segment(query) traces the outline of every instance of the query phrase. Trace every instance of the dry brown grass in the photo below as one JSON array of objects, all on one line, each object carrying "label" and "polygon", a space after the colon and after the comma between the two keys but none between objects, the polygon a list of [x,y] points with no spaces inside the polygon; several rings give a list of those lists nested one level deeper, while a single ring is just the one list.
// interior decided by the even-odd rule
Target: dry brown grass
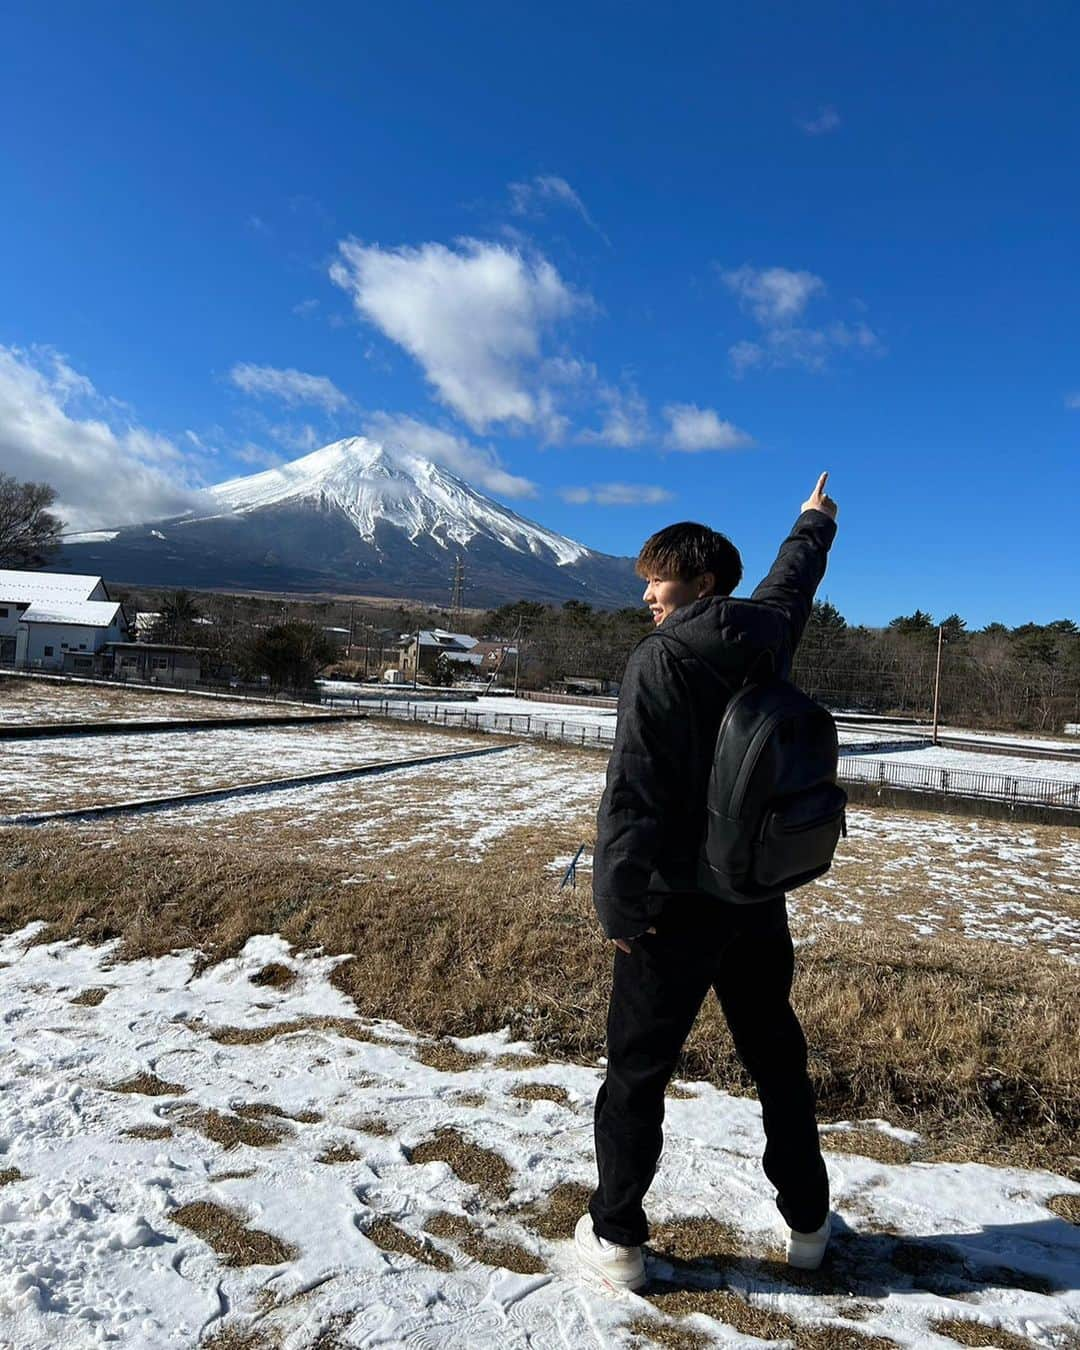
[{"label": "dry brown grass", "polygon": [[379,1117],[368,1116],[356,1118],[349,1123],[348,1128],[369,1136],[383,1138],[392,1136],[393,1132],[388,1123]]},{"label": "dry brown grass", "polygon": [[661,1346],[663,1350],[704,1350],[715,1343],[712,1337],[700,1332],[671,1321],[662,1321],[656,1318],[640,1317],[627,1324],[625,1329],[634,1337],[645,1340],[651,1345]]},{"label": "dry brown grass", "polygon": [[109,987],[93,987],[84,990],[70,1000],[71,1005],[86,1006],[99,1006],[109,991]]},{"label": "dry brown grass", "polygon": [[996,1327],[989,1327],[969,1318],[947,1318],[933,1320],[929,1325],[934,1334],[946,1337],[961,1345],[969,1347],[994,1347],[998,1350],[1030,1350],[1031,1342],[1026,1338]]},{"label": "dry brown grass", "polygon": [[541,1056],[524,1053],[505,1053],[497,1056],[493,1062],[495,1068],[506,1070],[521,1070],[539,1066],[545,1062]]},{"label": "dry brown grass", "polygon": [[540,1082],[521,1082],[513,1085],[507,1090],[509,1095],[522,1100],[547,1100],[568,1108],[573,1108],[566,1089],[559,1085]]},{"label": "dry brown grass", "polygon": [[1047,1207],[1057,1216],[1074,1225],[1080,1225],[1080,1194],[1074,1193],[1052,1196],[1047,1202]]},{"label": "dry brown grass", "polygon": [[160,1140],[172,1137],[174,1133],[173,1129],[167,1125],[154,1125],[148,1124],[128,1127],[123,1130],[123,1134],[146,1140]]},{"label": "dry brown grass", "polygon": [[200,1341],[200,1350],[279,1350],[280,1338],[260,1330],[252,1330],[237,1326],[225,1326]]},{"label": "dry brown grass", "polygon": [[444,1129],[409,1150],[409,1161],[418,1165],[433,1161],[444,1161],[460,1180],[475,1186],[489,1199],[506,1200],[513,1187],[513,1170],[502,1156],[477,1144],[455,1129]]},{"label": "dry brown grass", "polygon": [[711,1218],[685,1218],[655,1225],[650,1238],[649,1248],[675,1266],[701,1262],[720,1269],[743,1256],[745,1241],[734,1227]]},{"label": "dry brown grass", "polygon": [[230,1107],[234,1113],[245,1118],[259,1119],[266,1116],[270,1116],[299,1123],[308,1124],[320,1123],[323,1119],[321,1113],[310,1110],[289,1112],[274,1103],[246,1103]]},{"label": "dry brown grass", "polygon": [[254,1120],[211,1108],[204,1110],[195,1110],[178,1117],[178,1123],[188,1128],[195,1129],[206,1137],[228,1149],[243,1145],[258,1147],[272,1147],[279,1143],[286,1134],[283,1130],[259,1120]]},{"label": "dry brown grass", "polygon": [[362,1161],[363,1155],[357,1152],[351,1145],[345,1144],[330,1145],[317,1157],[316,1161],[326,1164],[338,1164]]},{"label": "dry brown grass", "polygon": [[255,1175],[258,1169],[252,1168],[245,1169],[229,1170],[209,1174],[208,1180],[212,1182],[220,1182],[232,1179],[245,1179]]},{"label": "dry brown grass", "polygon": [[[121,959],[199,947],[207,963],[236,954],[252,934],[277,931],[296,948],[354,953],[334,970],[333,982],[352,997],[362,1017],[390,1018],[434,1038],[461,1037],[508,1026],[515,1039],[529,1039],[546,1055],[593,1061],[602,1050],[611,954],[596,927],[587,888],[559,893],[515,833],[493,845],[482,868],[417,852],[395,854],[396,880],[381,877],[343,886],[339,862],[171,837],[119,850],[90,846],[74,830],[50,829],[6,833],[8,865],[0,876],[0,931],[44,918],[41,940],[73,938],[95,943],[119,937]],[[1075,1140],[1080,1132],[1080,1073],[1074,1049],[1080,1032],[1080,970],[1035,952],[973,942],[894,939],[851,925],[836,925],[801,947],[794,1000],[812,1048],[811,1065],[823,1119],[883,1118],[922,1132],[929,1141],[919,1156],[1016,1163],[1080,1174]],[[679,1075],[744,1093],[750,1090],[717,1009],[708,1005],[687,1045]],[[240,1045],[303,1029],[332,1029],[361,1039],[372,1035],[348,1019],[315,1018],[263,1028],[215,1029],[214,1038]]]},{"label": "dry brown grass", "polygon": [[284,989],[290,987],[297,978],[295,970],[279,962],[272,962],[264,966],[250,977],[252,983],[258,986],[267,986],[277,989]]},{"label": "dry brown grass", "polygon": [[297,1255],[295,1248],[276,1237],[260,1230],[249,1228],[242,1214],[210,1201],[194,1201],[169,1212],[168,1218],[194,1233],[205,1242],[230,1266],[244,1266],[257,1264],[274,1265],[295,1259]]},{"label": "dry brown grass", "polygon": [[188,1091],[184,1086],[163,1080],[151,1072],[142,1072],[113,1085],[105,1085],[107,1090],[115,1092],[156,1096],[173,1095],[183,1095]]},{"label": "dry brown grass", "polygon": [[824,1152],[834,1152],[858,1155],[888,1164],[902,1164],[911,1160],[914,1155],[912,1146],[882,1131],[868,1128],[827,1131],[821,1135],[821,1145]]},{"label": "dry brown grass", "polygon": [[443,1252],[402,1229],[383,1216],[368,1225],[363,1234],[382,1250],[403,1254],[441,1271],[447,1271],[453,1268],[453,1261]]},{"label": "dry brown grass", "polygon": [[538,1256],[511,1239],[504,1237],[491,1237],[477,1230],[467,1218],[440,1211],[425,1222],[425,1228],[434,1235],[451,1241],[471,1258],[491,1267],[504,1269],[521,1274],[540,1274],[547,1268]]},{"label": "dry brown grass", "polygon": [[447,1039],[434,1042],[422,1043],[413,1050],[413,1057],[426,1066],[442,1072],[453,1073],[464,1072],[477,1067],[484,1062],[484,1055],[473,1052],[464,1051]]},{"label": "dry brown grass", "polygon": [[557,1241],[572,1238],[577,1220],[586,1211],[593,1189],[580,1183],[562,1183],[537,1204],[518,1211],[518,1220],[549,1241]]},{"label": "dry brown grass", "polygon": [[23,1179],[24,1174],[17,1167],[0,1168],[0,1186],[8,1184],[18,1180]]}]

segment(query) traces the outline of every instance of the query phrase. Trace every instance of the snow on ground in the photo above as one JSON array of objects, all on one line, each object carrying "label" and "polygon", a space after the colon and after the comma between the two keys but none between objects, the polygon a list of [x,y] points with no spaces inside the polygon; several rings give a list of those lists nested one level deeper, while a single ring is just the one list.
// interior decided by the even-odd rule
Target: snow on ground
[{"label": "snow on ground", "polygon": [[187,718],[278,716],[299,711],[295,706],[275,703],[269,700],[220,698],[159,692],[142,692],[91,684],[78,684],[24,677],[0,678],[0,726],[38,722],[47,724],[83,721],[181,720]]},{"label": "snow on ground", "polygon": [[[570,1247],[537,1217],[556,1188],[593,1182],[591,1109],[600,1067],[503,1058],[529,1050],[497,1033],[456,1042],[477,1057],[453,1072],[423,1064],[424,1045],[395,1023],[360,1021],[328,980],[336,959],[290,952],[275,935],[252,938],[238,957],[195,976],[191,952],[112,966],[110,946],[26,945],[35,925],[0,942],[0,1154],[0,1342],[26,1350],[121,1343],[130,1350],[190,1347],[226,1326],[281,1334],[290,1350],[312,1348],[325,1333],[340,1344],[473,1350],[597,1350],[633,1344],[625,1324],[656,1313],[646,1297],[608,1295],[579,1279]],[[840,1123],[824,1133],[838,1232],[823,1276],[793,1278],[769,1255],[784,1234],[758,1163],[762,1140],[758,1104],[695,1082],[668,1102],[666,1151],[649,1200],[652,1222],[710,1218],[735,1228],[748,1259],[693,1276],[757,1309],[915,1347],[939,1344],[929,1324],[959,1316],[1049,1347],[1080,1326],[1080,1232],[1047,1205],[1054,1196],[1080,1196],[1080,1186],[1052,1173],[969,1164],[887,1163],[828,1147],[830,1133],[853,1126],[910,1140],[881,1121]],[[410,1151],[448,1129],[484,1150],[478,1186],[459,1178],[446,1160],[410,1161]],[[242,1264],[232,1264],[179,1219],[219,1214],[222,1206],[242,1223]],[[212,1038],[217,1027],[257,1028],[312,1020],[250,1045]],[[690,1287],[675,1266],[658,1254],[649,1265],[655,1291]],[[732,1327],[697,1314],[691,1324],[724,1347],[748,1344]],[[250,979],[271,961],[291,968],[296,980],[280,989]],[[207,1121],[264,1134],[213,1142]],[[526,1100],[514,1094],[523,1082],[556,1098]],[[143,1091],[110,1090],[133,1079]]]},{"label": "snow on ground", "polygon": [[3,812],[53,809],[128,800],[142,796],[212,788],[465,748],[463,739],[383,722],[330,722],[288,727],[220,728],[119,736],[114,739],[97,736],[11,742],[3,746],[6,784],[0,798]]},{"label": "snow on ground", "polygon": [[[357,866],[382,868],[383,859],[418,847],[466,859],[479,859],[494,842],[518,828],[580,824],[591,835],[604,779],[602,762],[526,744],[484,757],[394,771],[391,777],[363,778],[168,808],[146,815],[120,817],[85,827],[93,838],[111,838],[120,832],[207,831],[220,840],[239,839],[252,846],[279,847],[283,834],[324,856],[340,853]],[[397,755],[463,748],[457,736],[439,747],[427,734],[418,748],[387,742]]]},{"label": "snow on ground", "polygon": [[803,915],[898,926],[912,935],[942,935],[954,931],[968,938],[1009,943],[1017,947],[1036,942],[1054,954],[1080,961],[1080,834],[1073,829],[968,818],[853,809],[848,812],[849,837],[839,846],[830,872],[794,894],[789,903],[796,920]]}]

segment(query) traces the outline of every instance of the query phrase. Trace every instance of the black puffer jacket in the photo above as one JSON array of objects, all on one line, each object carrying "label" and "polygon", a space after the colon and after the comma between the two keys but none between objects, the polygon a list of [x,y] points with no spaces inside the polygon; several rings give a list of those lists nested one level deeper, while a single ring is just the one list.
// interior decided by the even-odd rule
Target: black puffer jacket
[{"label": "black puffer jacket", "polygon": [[[593,878],[593,901],[607,937],[633,938],[641,934],[662,909],[667,895],[696,889],[696,862],[704,828],[706,791],[719,726],[727,700],[765,649],[773,653],[779,675],[790,674],[792,657],[806,625],[838,525],[825,513],[812,509],[801,513],[769,572],[749,598],[709,597],[678,609],[638,644],[629,658],[620,691],[616,737],[598,815]],[[698,652],[730,686],[727,690],[692,652]],[[691,651],[654,635],[666,633],[676,635]]]}]

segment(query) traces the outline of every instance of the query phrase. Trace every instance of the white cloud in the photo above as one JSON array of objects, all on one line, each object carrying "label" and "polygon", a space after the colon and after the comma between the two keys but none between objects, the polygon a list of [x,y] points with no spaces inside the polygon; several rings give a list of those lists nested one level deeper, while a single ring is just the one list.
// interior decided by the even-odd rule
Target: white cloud
[{"label": "white cloud", "polygon": [[1066,409],[1075,410],[1080,409],[1080,391],[1075,391],[1066,395],[1064,400]]},{"label": "white cloud", "polygon": [[812,296],[825,291],[825,283],[821,278],[807,271],[794,271],[780,267],[758,269],[745,265],[736,269],[721,272],[722,280],[762,326],[791,322],[801,314]]},{"label": "white cloud", "polygon": [[870,354],[881,354],[884,350],[879,338],[867,324],[861,322],[853,325],[838,321],[819,329],[800,327],[780,327],[767,330],[757,342],[741,341],[730,347],[729,353],[735,373],[741,375],[751,368],[764,366],[773,368],[800,367],[819,374],[827,369],[831,357],[838,350],[855,350]]},{"label": "white cloud", "polygon": [[232,452],[232,457],[245,464],[261,468],[277,467],[285,461],[280,454],[251,442],[247,442],[238,449]]},{"label": "white cloud", "polygon": [[471,484],[502,496],[516,498],[531,498],[539,495],[536,484],[525,478],[512,474],[504,468],[497,454],[492,448],[476,446],[465,438],[427,422],[406,415],[378,412],[365,419],[364,434],[385,445],[391,450],[414,454],[442,465]]},{"label": "white cloud", "polygon": [[611,243],[593,219],[580,196],[564,178],[554,175],[536,175],[532,179],[509,183],[509,189],[512,212],[517,215],[542,215],[546,207],[553,205],[568,208],[574,212],[607,243]]},{"label": "white cloud", "polygon": [[621,448],[631,448],[641,444],[649,435],[649,418],[647,402],[635,388],[621,389],[601,384],[597,396],[606,409],[602,424],[598,429],[583,431],[578,438],[582,443],[601,444]]},{"label": "white cloud", "polygon": [[500,244],[464,239],[453,249],[437,243],[388,250],[351,239],[339,243],[339,257],[330,268],[331,279],[350,295],[358,312],[417,360],[439,399],[477,432],[498,424],[535,429],[554,440],[565,430],[556,411],[553,391],[542,381],[544,339],[559,322],[591,306],[591,300],[569,287],[549,261]]},{"label": "white cloud", "polygon": [[270,434],[276,442],[289,450],[305,454],[327,443],[327,438],[309,423],[298,425],[287,423],[271,424],[268,429]]},{"label": "white cloud", "polygon": [[665,447],[670,450],[692,453],[714,450],[735,450],[754,446],[753,438],[729,421],[721,419],[714,409],[699,407],[693,404],[669,404],[662,410],[670,428],[664,440]]},{"label": "white cloud", "polygon": [[674,494],[661,486],[629,484],[617,482],[609,482],[590,486],[568,487],[559,490],[559,494],[567,503],[578,505],[592,504],[604,506],[627,506],[657,504],[675,499]]},{"label": "white cloud", "polygon": [[811,301],[827,292],[824,281],[813,273],[776,267],[759,269],[746,265],[734,270],[720,270],[721,279],[737,297],[741,306],[753,316],[762,331],[759,338],[739,340],[728,349],[735,375],[740,376],[754,368],[802,367],[818,374],[827,368],[831,357],[837,350],[854,350],[869,354],[882,354],[884,348],[878,336],[864,320],[853,324],[837,320],[816,328],[798,323]]},{"label": "white cloud", "polygon": [[57,492],[56,510],[71,531],[145,522],[202,506],[202,480],[194,453],[184,453],[171,440],[128,420],[116,427],[103,417],[84,415],[93,412],[116,418],[119,404],[98,394],[89,379],[72,369],[63,357],[48,349],[24,350],[0,345],[0,466],[18,480],[48,482]]},{"label": "white cloud", "polygon": [[350,400],[328,377],[308,374],[291,368],[282,369],[244,362],[234,365],[229,374],[230,381],[245,393],[258,397],[268,396],[280,399],[289,406],[311,404],[319,406],[328,412],[338,411],[349,406]]},{"label": "white cloud", "polygon": [[841,120],[836,108],[831,105],[824,105],[815,116],[808,118],[796,118],[796,123],[805,134],[812,136],[818,136],[827,134],[838,129],[841,124]]},{"label": "white cloud", "polygon": [[317,298],[307,298],[292,306],[292,313],[297,316],[303,318],[310,317],[319,308],[320,302]]}]

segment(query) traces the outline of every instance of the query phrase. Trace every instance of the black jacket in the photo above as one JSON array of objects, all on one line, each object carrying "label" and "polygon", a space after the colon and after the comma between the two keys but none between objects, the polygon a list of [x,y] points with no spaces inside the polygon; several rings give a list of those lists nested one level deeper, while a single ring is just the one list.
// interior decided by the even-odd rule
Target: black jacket
[{"label": "black jacket", "polygon": [[[811,509],[801,513],[769,572],[747,600],[734,597],[708,597],[678,609],[656,628],[655,634],[673,633],[693,651],[649,633],[631,653],[620,690],[616,736],[599,810],[594,854],[593,901],[607,937],[633,938],[641,934],[663,907],[667,894],[696,890],[696,863],[705,823],[705,798],[718,729],[728,699],[764,650],[773,653],[778,675],[789,676],[792,658],[806,624],[838,525],[825,513]],[[723,679],[723,684],[692,654],[697,651]]]}]

